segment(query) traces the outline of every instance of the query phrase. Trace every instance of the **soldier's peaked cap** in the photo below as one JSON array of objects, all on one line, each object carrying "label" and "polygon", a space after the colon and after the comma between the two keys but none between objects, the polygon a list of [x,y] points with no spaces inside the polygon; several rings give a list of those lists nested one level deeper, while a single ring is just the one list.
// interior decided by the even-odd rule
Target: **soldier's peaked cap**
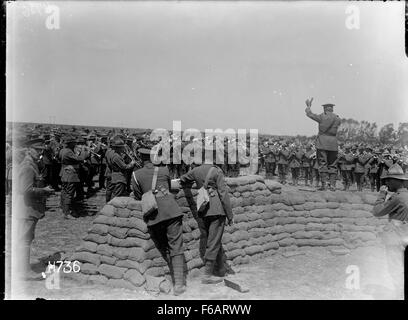
[{"label": "soldier's peaked cap", "polygon": [[76,142],[76,138],[74,136],[70,135],[66,135],[63,140],[65,143],[72,143]]},{"label": "soldier's peaked cap", "polygon": [[111,142],[111,147],[124,147],[125,145],[124,141],[120,138],[116,136],[116,137],[113,138]]},{"label": "soldier's peaked cap", "polygon": [[321,105],[325,108],[328,107],[333,107],[336,105],[329,103]]}]

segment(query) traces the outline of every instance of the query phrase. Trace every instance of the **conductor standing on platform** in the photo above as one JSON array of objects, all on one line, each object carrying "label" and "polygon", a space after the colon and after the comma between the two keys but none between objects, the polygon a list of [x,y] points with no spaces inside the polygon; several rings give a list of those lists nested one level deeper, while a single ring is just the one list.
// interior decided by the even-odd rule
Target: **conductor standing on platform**
[{"label": "conductor standing on platform", "polygon": [[330,190],[334,191],[335,189],[337,170],[335,162],[338,154],[338,142],[336,137],[338,128],[341,122],[340,117],[333,112],[334,104],[323,104],[324,112],[319,115],[312,113],[311,108],[313,98],[305,100],[307,108],[305,110],[307,116],[319,123],[318,128],[318,133],[316,141],[316,153],[321,181],[321,188],[318,190],[326,190],[326,183],[330,178]]}]

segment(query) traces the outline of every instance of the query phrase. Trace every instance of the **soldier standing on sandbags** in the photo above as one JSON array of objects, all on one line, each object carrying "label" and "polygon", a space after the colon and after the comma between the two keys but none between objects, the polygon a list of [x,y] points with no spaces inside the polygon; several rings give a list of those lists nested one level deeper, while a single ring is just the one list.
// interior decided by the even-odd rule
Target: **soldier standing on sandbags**
[{"label": "soldier standing on sandbags", "polygon": [[[158,209],[145,220],[150,235],[157,248],[168,265],[173,281],[173,291],[174,295],[180,295],[186,291],[186,264],[184,256],[184,252],[182,232],[182,222],[183,214],[179,206],[174,197],[170,192],[171,180],[168,168],[165,166],[158,167],[152,163],[150,158],[151,150],[146,148],[142,148],[137,150],[141,156],[143,163],[143,167],[132,172],[131,183],[135,199],[141,200],[143,194],[151,190],[155,196]],[[156,181],[154,190],[152,190],[153,178],[156,171]]]},{"label": "soldier standing on sandbags", "polygon": [[222,246],[222,238],[226,221],[231,225],[233,224],[233,216],[230,199],[223,172],[218,166],[214,165],[215,156],[212,148],[205,153],[206,162],[198,166],[181,176],[180,181],[182,187],[188,189],[195,181],[199,189],[204,185],[208,174],[208,183],[209,203],[206,209],[198,214],[196,206],[191,206],[192,213],[198,223],[200,231],[200,255],[205,264],[203,284],[215,284],[223,281],[222,277],[228,273],[232,274],[236,273],[227,265],[225,252]]},{"label": "soldier standing on sandbags", "polygon": [[119,136],[115,136],[112,140],[110,144],[110,150],[106,152],[105,156],[106,158],[107,166],[109,169],[111,179],[109,181],[107,186],[106,201],[108,201],[112,198],[129,195],[127,188],[127,180],[128,170],[134,168],[136,162],[133,160],[127,165],[121,155],[124,151],[125,143]]},{"label": "soldier standing on sandbags", "polygon": [[17,227],[13,231],[13,242],[15,246],[16,268],[19,280],[42,280],[41,276],[33,271],[30,266],[30,254],[32,241],[34,240],[36,226],[39,220],[45,216],[46,204],[46,198],[55,191],[45,184],[41,176],[38,164],[40,153],[43,150],[42,139],[34,139],[25,144],[28,150],[24,159],[20,164],[17,171],[17,179],[16,187],[18,191],[16,197],[18,206],[16,212],[13,212],[13,224]]},{"label": "soldier standing on sandbags", "polygon": [[316,141],[316,154],[319,167],[319,172],[322,185],[320,190],[326,190],[326,184],[329,175],[331,185],[335,185],[337,174],[337,168],[334,164],[337,157],[338,150],[337,131],[341,121],[338,115],[332,112],[334,104],[323,104],[324,112],[319,115],[312,113],[311,108],[313,97],[310,100],[306,100],[307,107],[305,110],[307,116],[319,123],[318,129],[319,129]]},{"label": "soldier standing on sandbags", "polygon": [[[386,185],[381,187],[377,200],[373,208],[373,215],[379,217],[388,215],[389,220],[389,224],[385,227],[381,237],[385,246],[386,251],[388,268],[396,291],[397,298],[403,298],[404,282],[404,249],[408,243],[408,192],[407,188],[408,176],[404,173],[402,169],[398,164],[394,164],[389,169],[387,174],[382,177]],[[393,193],[388,199],[387,195],[387,190]]]}]

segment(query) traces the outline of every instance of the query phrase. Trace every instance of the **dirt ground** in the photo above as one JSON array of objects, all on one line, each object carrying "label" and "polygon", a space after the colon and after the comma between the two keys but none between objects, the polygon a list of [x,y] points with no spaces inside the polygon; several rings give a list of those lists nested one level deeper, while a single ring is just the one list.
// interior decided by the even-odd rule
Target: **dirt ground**
[{"label": "dirt ground", "polygon": [[[384,299],[391,298],[391,282],[387,272],[384,248],[380,246],[357,248],[344,255],[336,255],[324,248],[312,248],[299,250],[296,255],[287,257],[283,254],[278,253],[268,258],[255,261],[250,264],[233,267],[238,273],[233,277],[250,290],[246,293],[241,293],[227,287],[222,283],[215,285],[204,285],[200,283],[200,277],[188,278],[188,291],[181,296],[176,297],[167,294],[153,295],[142,290],[138,291],[133,291],[125,289],[116,289],[99,285],[82,284],[69,278],[61,278],[59,289],[47,289],[44,281],[33,281],[27,282],[20,288],[6,295],[6,299],[34,299],[38,298],[53,299],[132,299],[139,300],[162,299],[189,299],[198,300],[223,299],[227,300],[236,299],[250,300],[255,299],[323,299]],[[94,216],[87,216],[74,220],[64,220],[61,211],[57,209],[46,213],[46,217],[39,221],[36,230],[36,236],[32,248],[31,262],[34,268],[38,259],[62,250],[68,254],[72,253],[79,244],[93,221]],[[349,276],[353,276],[354,284],[351,288],[347,284],[350,280]],[[97,193],[96,197],[103,196]]]}]

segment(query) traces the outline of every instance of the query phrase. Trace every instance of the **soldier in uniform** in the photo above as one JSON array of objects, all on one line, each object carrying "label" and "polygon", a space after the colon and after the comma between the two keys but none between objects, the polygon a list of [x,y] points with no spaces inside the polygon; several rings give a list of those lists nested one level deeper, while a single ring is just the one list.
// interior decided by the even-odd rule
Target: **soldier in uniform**
[{"label": "soldier in uniform", "polygon": [[77,212],[75,212],[78,207],[78,201],[82,200],[83,192],[81,182],[79,175],[80,165],[89,157],[89,153],[84,150],[78,155],[74,153],[74,151],[77,141],[72,135],[65,137],[64,141],[66,145],[60,152],[61,162],[62,166],[61,171],[62,188],[61,193],[61,204],[63,213],[65,219],[72,219],[78,216]]},{"label": "soldier in uniform", "polygon": [[379,151],[378,149],[374,149],[373,153],[370,158],[368,162],[369,169],[368,174],[369,175],[371,191],[374,192],[375,190],[378,192],[380,188],[380,182],[378,178],[378,174],[379,166],[380,161],[378,155],[379,155]]},{"label": "soldier in uniform", "polygon": [[281,147],[278,152],[278,156],[277,161],[279,178],[279,182],[283,184],[286,184],[286,177],[288,169],[288,162],[289,152],[287,148],[286,142],[281,143]]},{"label": "soldier in uniform", "polygon": [[302,160],[301,162],[304,173],[305,182],[305,186],[309,186],[309,181],[311,186],[313,184],[312,167],[312,159],[311,159],[314,152],[313,151],[309,143],[308,145],[307,143],[305,152],[303,153]]},{"label": "soldier in uniform", "polygon": [[300,173],[301,161],[303,154],[302,152],[297,149],[299,148],[294,147],[293,148],[290,153],[288,158],[289,164],[289,166],[291,170],[292,179],[292,183],[294,186],[298,186],[298,181]]},{"label": "soldier in uniform", "polygon": [[[155,166],[151,161],[150,156],[151,150],[142,148],[138,150],[142,158],[144,164],[143,168],[134,171],[132,175],[132,188],[134,195],[137,200],[141,200],[143,194],[151,190],[154,194],[157,202],[158,209],[151,215],[144,219],[148,227],[148,231],[155,245],[168,265],[173,281],[173,291],[174,295],[180,295],[186,291],[186,279],[185,268],[186,264],[184,254],[182,231],[182,222],[183,214],[179,206],[170,192],[170,175],[167,166]],[[155,189],[152,191],[153,178],[156,173],[156,180]]]},{"label": "soldier in uniform", "polygon": [[384,151],[380,160],[380,162],[378,174],[380,180],[380,184],[383,185],[385,185],[385,180],[382,179],[382,177],[387,175],[388,171],[388,169],[392,166],[393,162],[391,155],[388,150],[384,150]]},{"label": "soldier in uniform", "polygon": [[354,174],[356,179],[357,187],[357,191],[363,191],[363,180],[365,172],[365,165],[368,163],[369,159],[365,153],[364,155],[364,147],[361,146],[359,149],[359,153],[355,159],[355,167]]},{"label": "soldier in uniform", "polygon": [[[404,249],[408,243],[408,190],[404,185],[408,180],[407,176],[398,164],[394,164],[390,166],[387,174],[382,177],[386,185],[381,187],[377,200],[373,208],[373,215],[377,217],[388,216],[389,224],[385,227],[381,237],[386,249],[388,269],[394,284],[396,298],[404,298]],[[388,190],[393,193],[390,197],[387,197]]]},{"label": "soldier in uniform", "polygon": [[[129,195],[127,188],[127,172],[135,167],[136,162],[133,159],[130,163],[126,164],[121,155],[124,151],[125,145],[124,141],[118,136],[115,136],[111,142],[110,146],[112,151],[106,153],[107,168],[109,167],[111,177],[111,181],[109,183],[107,193],[107,198],[108,194],[112,198]],[[111,199],[107,199],[108,202]]]},{"label": "soldier in uniform", "polygon": [[40,280],[41,276],[32,271],[30,264],[30,257],[31,245],[35,235],[35,229],[39,220],[44,217],[46,208],[46,198],[55,191],[48,186],[46,186],[38,168],[38,164],[40,153],[43,149],[43,142],[40,138],[26,142],[25,146],[28,150],[24,159],[20,164],[17,173],[17,184],[18,192],[16,201],[18,208],[13,214],[13,224],[17,225],[16,231],[13,235],[13,246],[17,257],[16,264],[13,268],[13,272],[17,270],[18,277],[27,280],[33,279]]},{"label": "soldier in uniform", "polygon": [[305,110],[307,116],[315,121],[319,124],[319,129],[316,141],[316,151],[319,168],[320,177],[322,186],[321,185],[321,190],[326,190],[326,184],[328,176],[332,185],[335,185],[337,174],[337,168],[333,164],[337,158],[338,149],[337,130],[341,122],[340,117],[333,112],[334,104],[323,104],[324,112],[319,115],[312,113],[311,108],[313,98],[310,100],[306,100],[307,107]]},{"label": "soldier in uniform", "polygon": [[[213,150],[206,149],[206,159],[205,163],[198,166],[186,173],[180,178],[180,182],[183,187],[193,215],[197,221],[200,231],[200,255],[205,265],[204,270],[203,284],[212,284],[221,282],[223,276],[227,273],[234,273],[231,268],[227,265],[225,252],[222,246],[222,238],[226,221],[229,225],[233,225],[233,215],[228,191],[222,170],[214,164],[214,157]],[[206,209],[202,212],[198,213],[189,189],[195,181],[199,189],[203,186],[208,176],[208,183],[209,203]]]}]

